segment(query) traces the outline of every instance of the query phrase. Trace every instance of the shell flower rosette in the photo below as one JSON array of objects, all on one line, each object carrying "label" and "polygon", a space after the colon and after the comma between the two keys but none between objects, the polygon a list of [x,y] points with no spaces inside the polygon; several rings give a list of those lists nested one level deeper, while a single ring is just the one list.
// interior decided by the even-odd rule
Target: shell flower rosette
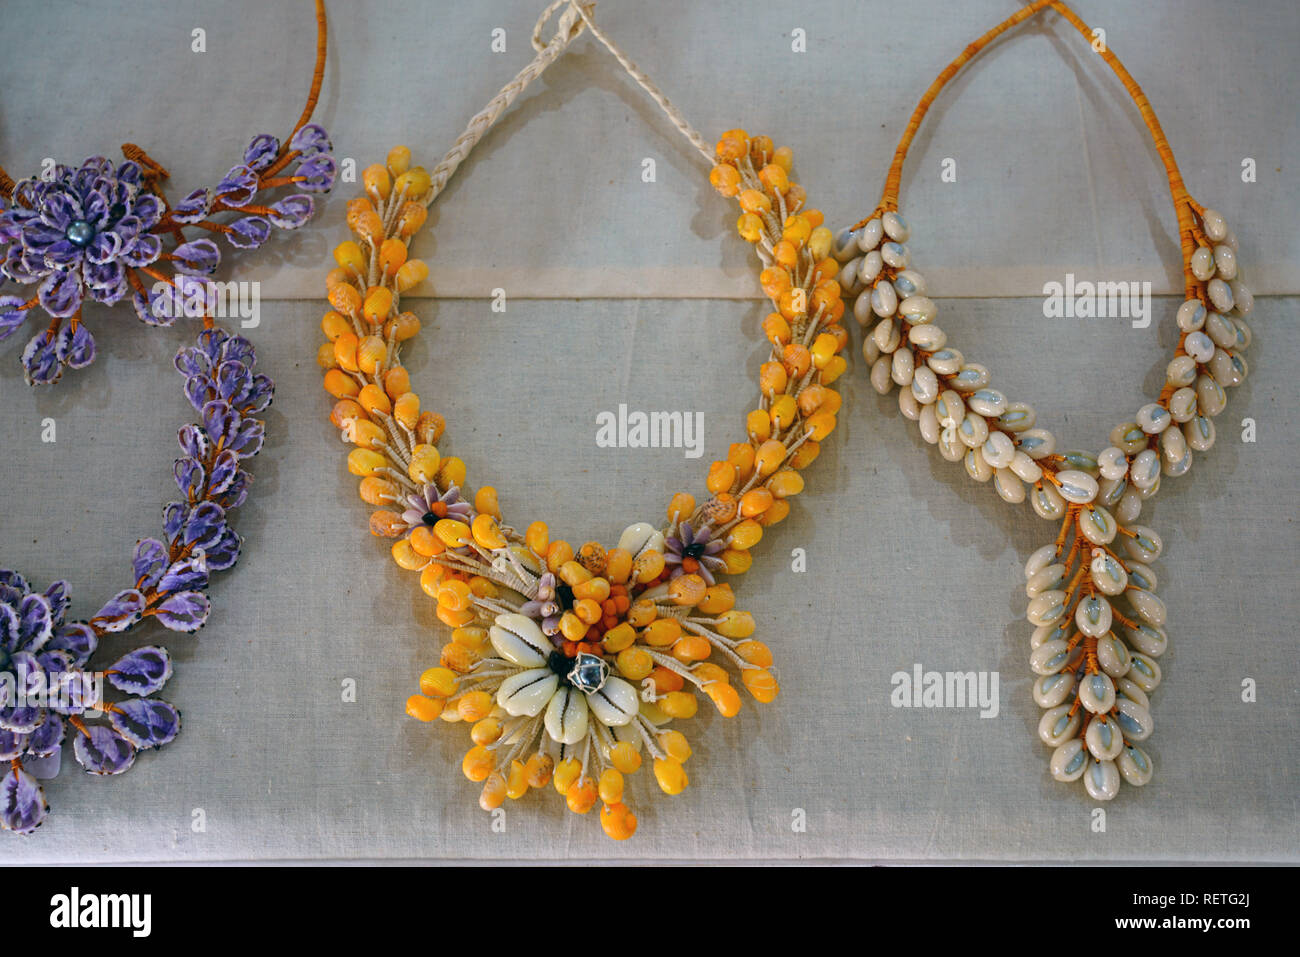
[{"label": "shell flower rosette", "polygon": [[325,389],[336,400],[329,418],[353,447],[346,460],[372,513],[369,530],[392,540],[391,553],[398,566],[414,572],[452,634],[406,704],[412,718],[468,724],[472,743],[461,764],[466,777],[482,785],[480,805],[490,810],[551,783],[576,814],[598,810],[602,828],[612,839],[630,838],[638,822],[624,799],[625,778],[647,762],[660,789],[673,796],[687,787],[688,738],[670,724],[693,717],[702,696],[725,717],[737,714],[745,696],[770,703],[779,691],[771,656],[748,613],[736,608],[731,584],[716,579],[745,573],[766,527],[785,519],[823,440],[834,430],[841,397],[829,385],[845,371],[846,332],[830,232],[790,178],[791,151],[734,129],[719,140],[711,183],[743,208],[737,227],[765,264],[759,280],[775,307],[762,325],[773,350],[759,371],[761,401],[746,417],[746,437],[709,467],[703,501],[685,492],[670,496],[665,523],[633,522],[614,543],[569,544],[539,521],[518,528],[505,523],[493,487],[466,492],[466,464],[438,450],[445,423],[439,414],[423,409],[400,359],[402,344],[420,331],[419,319],[400,308],[399,297],[427,275],[426,264],[408,257],[408,247],[438,189],[404,146],[364,172],[365,195],[349,203],[347,219],[355,238],[336,247],[320,353]]},{"label": "shell flower rosette", "polygon": [[12,183],[0,174],[0,277],[28,290],[25,295],[0,295],[0,341],[14,334],[36,309],[51,320],[28,341],[21,358],[29,383],[46,385],[57,381],[65,368],[82,369],[95,360],[96,342],[81,316],[87,301],[110,305],[129,297],[140,320],[151,325],[169,326],[193,304],[197,316],[205,315],[207,299],[203,281],[219,267],[222,251],[210,237],[189,238],[187,232],[206,232],[239,249],[258,248],[277,230],[293,230],[308,222],[316,210],[313,194],[331,189],[337,171],[328,136],[320,125],[301,125],[284,147],[276,137],[264,133],[252,139],[242,158],[215,187],[195,189],[171,207],[160,188],[169,173],[131,143],[122,148],[128,159],[117,165],[102,156],[90,157],[79,167],[56,165],[44,174]]}]

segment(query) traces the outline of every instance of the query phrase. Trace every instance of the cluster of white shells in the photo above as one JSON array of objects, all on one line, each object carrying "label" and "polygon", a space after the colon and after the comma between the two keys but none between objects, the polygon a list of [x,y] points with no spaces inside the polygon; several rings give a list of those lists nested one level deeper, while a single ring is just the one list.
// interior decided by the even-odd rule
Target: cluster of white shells
[{"label": "cluster of white shells", "polygon": [[[1120,529],[1103,506],[1086,506],[1079,514],[1075,532],[1082,537],[1083,559],[1093,590],[1080,596],[1069,613],[1075,594],[1064,585],[1073,570],[1060,560],[1060,550],[1054,542],[1034,552],[1025,566],[1028,620],[1035,628],[1030,640],[1030,667],[1038,677],[1032,688],[1034,700],[1044,711],[1037,729],[1042,742],[1053,749],[1049,763],[1052,776],[1062,782],[1080,781],[1095,801],[1115,798],[1122,780],[1137,787],[1148,783],[1153,772],[1153,760],[1138,744],[1149,737],[1154,727],[1147,695],[1161,682],[1161,669],[1156,660],[1167,650],[1166,606],[1155,594],[1158,579],[1149,565],[1162,551],[1161,537],[1145,526],[1131,526],[1122,539],[1122,549],[1110,549]],[[1082,636],[1096,642],[1096,671],[1088,667]]]},{"label": "cluster of white shells", "polygon": [[[1187,474],[1195,451],[1207,451],[1215,441],[1214,419],[1227,407],[1225,389],[1240,385],[1249,370],[1240,354],[1251,342],[1251,332],[1243,317],[1253,309],[1253,296],[1240,278],[1236,240],[1221,215],[1208,209],[1199,216],[1202,231],[1212,245],[1196,248],[1189,265],[1212,311],[1197,296],[1182,303],[1176,312],[1182,347],[1166,369],[1168,402],[1145,404],[1132,420],[1117,425],[1102,452],[1057,451],[1054,434],[1037,426],[1034,408],[989,387],[989,369],[964,357],[935,322],[938,311],[923,277],[911,267],[910,227],[900,214],[892,210],[836,237],[835,253],[846,298],[853,298],[854,317],[866,332],[863,349],[873,387],[884,396],[897,385],[900,413],[917,424],[922,438],[978,482],[991,482],[999,497],[1015,505],[1028,498],[1035,512],[1046,520],[1066,521],[1072,505],[1078,507],[1071,535],[1078,537],[1078,559],[1092,585],[1085,595],[1065,583],[1075,570],[1062,562],[1062,545],[1056,542],[1034,552],[1026,566],[1027,617],[1035,629],[1030,642],[1035,701],[1044,709],[1038,736],[1053,749],[1049,769],[1058,781],[1082,781],[1091,798],[1108,801],[1118,793],[1121,781],[1140,787],[1152,778],[1153,760],[1137,743],[1147,740],[1153,727],[1148,696],[1162,676],[1156,660],[1167,649],[1166,608],[1155,594],[1156,576],[1148,564],[1161,553],[1161,539],[1152,529],[1134,525],[1144,502],[1159,490],[1162,477]],[[1096,666],[1088,665],[1080,635],[1096,642]],[[1110,548],[1119,536],[1123,548]]]}]

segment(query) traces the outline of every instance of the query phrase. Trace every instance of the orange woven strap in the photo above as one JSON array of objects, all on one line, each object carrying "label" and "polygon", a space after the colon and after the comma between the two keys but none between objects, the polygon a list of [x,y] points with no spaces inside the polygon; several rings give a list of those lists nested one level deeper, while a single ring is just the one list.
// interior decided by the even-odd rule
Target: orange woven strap
[{"label": "orange woven strap", "polygon": [[[938,76],[926,91],[911,116],[898,145],[886,179],[880,202],[874,211],[852,227],[859,228],[871,219],[888,211],[897,210],[903,163],[920,124],[939,93],[958,71],[1001,34],[1050,7],[1058,13],[1091,43],[1093,39],[1092,29],[1062,0],[1035,0],[969,44]],[[1196,246],[1209,244],[1197,222],[1204,210],[1189,194],[1184,184],[1169,143],[1149,101],[1139,85],[1114,53],[1105,46],[1098,52],[1120,80],[1136,105],[1151,135],[1157,151],[1165,168],[1177,220],[1184,265],[1185,283],[1189,297],[1195,293],[1195,280],[1190,269],[1190,260]]]}]

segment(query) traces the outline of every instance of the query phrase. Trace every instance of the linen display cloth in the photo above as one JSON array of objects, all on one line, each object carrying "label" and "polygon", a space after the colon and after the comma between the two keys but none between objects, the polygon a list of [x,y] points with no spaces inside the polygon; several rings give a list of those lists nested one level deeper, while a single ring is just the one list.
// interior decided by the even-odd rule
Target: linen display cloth
[{"label": "linen display cloth", "polygon": [[[1248,380],[1230,393],[1215,447],[1142,509],[1166,545],[1156,566],[1171,639],[1153,701],[1155,779],[1144,789],[1122,788],[1099,833],[1083,787],[1051,781],[1032,697],[1022,564],[1058,530],[946,464],[868,383],[856,328],[838,424],[784,522],[767,530],[735,592],[775,655],[781,695],[724,720],[706,700],[688,723],[690,787],[673,799],[659,792],[648,766],[628,779],[638,835],[617,845],[549,789],[508,805],[500,834],[460,771],[468,729],[406,718],[403,703],[448,636],[429,599],[369,532],[315,363],[326,273],[357,183],[339,183],[312,224],[249,255],[223,248],[222,276],[260,282],[260,324],[244,332],[277,387],[250,497],[234,520],[246,543],[237,567],[214,578],[210,623],[192,638],[149,625],[105,641],[106,650],[159,642],[172,650],[177,670],[162,695],[184,713],[181,736],[118,779],[91,778],[65,752],[63,774],[45,785],[52,815],[34,836],[0,835],[0,862],[370,860],[1293,861],[1299,857],[1300,665],[1295,654],[1298,450],[1294,375],[1300,290],[1295,177],[1298,9],[1293,3],[1077,2],[1151,97],[1195,198],[1223,213],[1239,235],[1246,280],[1257,292]],[[449,422],[439,448],[468,462],[470,488],[493,484],[511,525],[546,520],[555,538],[612,543],[632,521],[659,523],[672,492],[702,493],[707,464],[742,437],[765,347],[756,258],[735,232],[736,207],[709,188],[705,166],[603,48],[585,34],[519,100],[455,176],[411,250],[432,268],[421,298],[403,300],[425,324],[405,353],[415,391]],[[951,343],[992,370],[994,387],[1033,405],[1062,448],[1101,449],[1110,429],[1158,392],[1176,337],[1178,251],[1166,185],[1140,119],[1117,81],[1070,27],[1048,12],[1001,40],[943,92],[916,141],[902,181],[915,267],[928,279]],[[287,135],[306,95],[315,43],[310,4],[139,2],[116,13],[100,4],[59,7],[14,0],[0,14],[0,161],[16,177],[137,142],[172,172],[169,196],[218,181],[257,132]],[[930,80],[965,44],[1016,8],[1011,0],[934,4],[600,2],[595,17],[707,137],[737,125],[794,147],[796,179],[836,228],[872,209],[903,123]],[[87,309],[100,357],[51,388],[28,389],[18,359],[35,321],[0,346],[1,564],[40,586],[67,577],[76,617],[87,617],[128,582],[134,541],[159,534],[179,426],[192,418],[170,359],[196,328],[146,329],[126,307]],[[464,4],[394,1],[332,5],[329,59],[318,121],[359,171],[400,141],[431,168],[473,114],[533,55],[527,40],[541,1]],[[1044,318],[1042,284],[1069,274],[1154,282],[1153,322]],[[703,450],[598,448],[596,415],[619,409],[692,411],[704,417]],[[892,677],[915,668],[998,674],[997,710],[894,708]],[[957,182],[940,181],[943,159],[955,159]],[[505,29],[506,53],[491,52],[493,29]]]}]

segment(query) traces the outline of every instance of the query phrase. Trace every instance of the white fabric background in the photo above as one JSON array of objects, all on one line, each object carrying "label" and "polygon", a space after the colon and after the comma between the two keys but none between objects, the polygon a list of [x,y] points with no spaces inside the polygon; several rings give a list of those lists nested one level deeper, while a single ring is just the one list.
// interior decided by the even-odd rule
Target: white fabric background
[{"label": "white fabric background", "polygon": [[[1143,513],[1168,543],[1158,569],[1172,624],[1165,684],[1154,693],[1156,780],[1109,805],[1107,833],[1090,833],[1087,796],[1049,780],[1030,696],[1021,564],[1055,530],[944,464],[869,386],[860,359],[841,381],[846,409],[789,520],[770,532],[736,591],[778,657],[782,696],[727,722],[705,707],[691,724],[690,789],[668,800],[643,770],[630,786],[641,831],[617,846],[549,791],[508,807],[506,834],[494,834],[458,768],[465,731],[407,720],[401,706],[444,639],[429,602],[368,533],[314,367],[324,273],[353,186],[340,185],[315,223],[229,275],[263,281],[262,325],[249,333],[278,389],[252,497],[237,519],[246,555],[213,586],[214,615],[197,640],[141,629],[128,641],[166,640],[179,662],[166,694],[186,716],[181,738],[115,781],[66,772],[47,786],[54,814],[33,838],[0,840],[0,861],[428,859],[1296,860],[1300,668],[1294,654],[1296,528],[1295,294],[1259,299],[1249,381],[1230,396],[1217,447]],[[695,157],[606,53],[584,37],[523,98],[453,181],[419,243],[441,300],[414,303],[427,327],[409,355],[416,390],[451,422],[443,450],[468,460],[471,484],[493,483],[515,524],[542,518],[572,541],[613,540],[628,521],[656,520],[672,491],[701,489],[706,465],[740,435],[762,349],[753,261]],[[1172,298],[1157,301],[1158,328],[1041,318],[1041,282],[1090,271],[1169,284],[1178,262],[1163,177],[1123,92],[1070,29],[1024,27],[951,85],[920,135],[903,181],[917,265],[940,296],[943,328],[1068,445],[1094,449],[1156,389],[1172,342]],[[176,193],[219,178],[255,131],[286,131],[298,114],[312,57],[308,4],[138,4],[119,16],[93,5],[60,7],[8,2],[0,35],[0,162],[19,177],[49,155],[73,162],[133,139],[171,169]],[[838,225],[872,208],[900,129],[925,84],[968,41],[1014,8],[1004,0],[948,6],[845,3],[601,3],[596,16],[708,137],[737,124],[794,146],[797,177]],[[52,389],[27,390],[17,362],[25,335],[0,345],[2,561],[38,582],[69,577],[76,615],[88,615],[129,576],[131,543],[156,532],[185,406],[169,359],[188,332],[146,330],[128,314],[91,312],[101,357]],[[1298,294],[1295,183],[1295,5],[1079,2],[1081,16],[1101,27],[1156,105],[1193,193],[1233,223],[1252,286],[1265,293]],[[393,2],[332,7],[331,58],[320,111],[340,153],[368,163],[402,140],[431,165],[477,109],[528,59],[534,3],[427,4]],[[918,662],[938,670],[999,670],[1001,715],[891,709],[889,676]],[[597,450],[594,415],[619,405],[703,412],[706,458],[687,461],[678,450]],[[958,184],[937,182],[942,157],[958,158]],[[506,287],[509,310],[493,315],[482,295]],[[187,52],[193,26],[207,28],[209,54]],[[1259,183],[1240,183],[1240,157],[1258,159]],[[508,53],[487,52],[492,27],[507,28]],[[808,30],[809,53],[788,52],[793,26]],[[1259,704],[1240,703],[1242,678],[1259,681]],[[1241,417],[1257,419],[1258,443],[1239,442]],[[658,159],[658,182],[640,183],[642,157]],[[788,571],[794,547],[808,550],[808,573]],[[45,416],[58,420],[58,442],[38,441]],[[790,832],[795,807],[807,809],[808,833]],[[357,680],[358,702],[340,702],[343,679]],[[202,807],[209,829],[191,833],[191,810]]]}]

